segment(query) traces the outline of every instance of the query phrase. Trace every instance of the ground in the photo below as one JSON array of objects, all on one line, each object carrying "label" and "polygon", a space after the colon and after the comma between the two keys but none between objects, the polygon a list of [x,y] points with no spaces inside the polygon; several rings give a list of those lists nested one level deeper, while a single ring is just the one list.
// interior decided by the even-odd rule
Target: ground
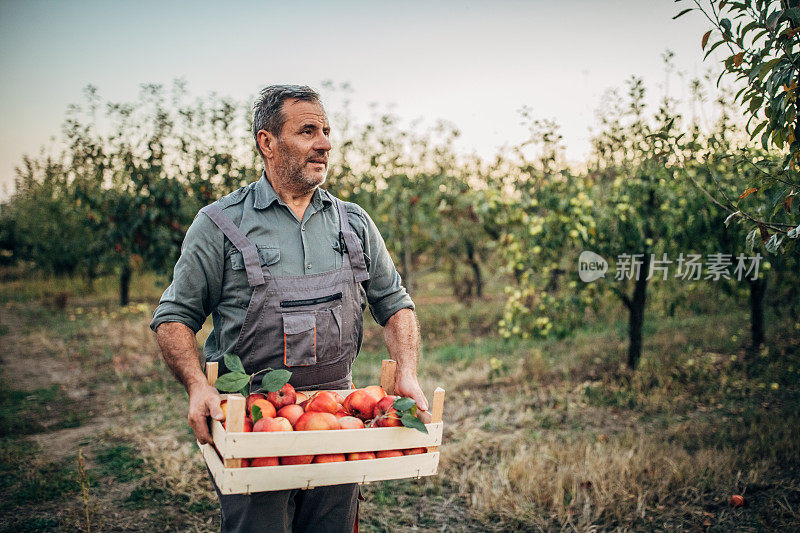
[{"label": "ground", "polygon": [[[416,298],[426,343],[420,375],[424,391],[445,387],[445,433],[438,477],[365,485],[360,525],[363,531],[640,530],[756,531],[800,528],[800,324],[790,317],[771,317],[769,345],[754,355],[745,350],[747,315],[726,305],[708,306],[699,314],[654,319],[647,324],[644,357],[636,373],[625,368],[625,323],[618,320],[593,322],[568,339],[540,341],[504,341],[493,334],[502,305],[502,292],[469,306],[448,298],[439,279],[424,280]],[[89,293],[77,282],[16,280],[3,282],[0,300],[0,478],[0,531],[214,531],[219,527],[216,499],[185,419],[188,398],[161,361],[148,325],[158,294],[156,281],[143,275],[131,291],[138,299],[123,309],[114,304],[113,287],[101,284]],[[356,385],[377,383],[384,351],[379,329],[369,318],[363,353],[355,366]],[[727,503],[732,494],[743,494],[748,505],[735,509]]]}]

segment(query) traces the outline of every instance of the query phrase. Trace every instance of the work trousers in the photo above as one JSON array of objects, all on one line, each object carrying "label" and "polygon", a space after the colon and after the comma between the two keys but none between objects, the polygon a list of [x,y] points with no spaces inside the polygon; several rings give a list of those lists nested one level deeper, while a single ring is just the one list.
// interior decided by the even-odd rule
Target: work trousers
[{"label": "work trousers", "polygon": [[288,490],[253,493],[249,495],[222,495],[215,484],[215,489],[220,500],[222,520],[221,525],[221,533],[298,533],[302,532],[339,533],[352,533],[356,518],[359,490],[357,484],[349,484],[329,486],[306,490]]}]

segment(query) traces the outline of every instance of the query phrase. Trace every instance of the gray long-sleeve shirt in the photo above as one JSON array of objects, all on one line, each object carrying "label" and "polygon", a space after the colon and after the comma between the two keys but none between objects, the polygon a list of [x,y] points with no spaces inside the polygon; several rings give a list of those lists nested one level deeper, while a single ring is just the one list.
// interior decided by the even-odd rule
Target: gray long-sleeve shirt
[{"label": "gray long-sleeve shirt", "polygon": [[[198,214],[188,230],[182,245],[181,255],[175,266],[173,280],[162,296],[150,326],[154,330],[163,322],[181,322],[197,333],[210,313],[213,321],[213,329],[205,344],[204,352],[206,360],[219,360],[224,353],[233,349],[245,317],[252,290],[247,281],[242,255],[207,216]],[[223,211],[257,247],[261,262],[276,276],[314,274],[341,268],[343,257],[339,248],[339,218],[330,193],[317,188],[301,222],[277,195],[263,173],[261,179],[220,199],[218,204]],[[361,207],[352,203],[345,203],[349,221],[362,244],[370,277],[360,288],[362,309],[369,306],[375,320],[382,326],[401,308],[414,308],[414,304],[404,288],[383,240],[373,221]]]}]

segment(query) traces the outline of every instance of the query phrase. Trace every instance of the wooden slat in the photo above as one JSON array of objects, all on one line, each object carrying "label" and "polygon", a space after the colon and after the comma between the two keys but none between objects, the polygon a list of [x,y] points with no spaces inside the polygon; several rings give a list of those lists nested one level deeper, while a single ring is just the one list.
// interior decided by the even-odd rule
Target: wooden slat
[{"label": "wooden slat", "polygon": [[388,395],[394,394],[395,386],[395,377],[397,366],[397,362],[393,360],[389,359],[382,361],[381,376],[381,387],[385,390]]},{"label": "wooden slat", "polygon": [[[445,394],[445,390],[441,387],[437,387],[434,392],[431,410],[431,417],[432,423],[437,423],[442,424],[443,412],[443,406]],[[439,444],[431,446],[428,446],[428,453],[439,452]]]},{"label": "wooden slat", "polygon": [[[311,488],[348,483],[365,483],[382,480],[412,478],[434,475],[438,469],[439,453],[422,454],[380,459],[303,465],[286,465],[270,467],[255,467],[235,469],[224,469],[214,476],[218,486],[223,494],[238,494],[264,491]],[[209,466],[213,476],[215,470]],[[217,455],[211,450],[210,454]]]},{"label": "wooden slat", "polygon": [[437,446],[441,444],[443,423],[427,424],[428,434],[412,429],[399,427],[322,431],[263,432],[233,434],[224,430],[219,422],[212,422],[212,435],[221,455],[226,459],[307,454],[347,453],[361,451],[372,451]]},{"label": "wooden slat", "polygon": [[218,362],[206,362],[206,374],[209,385],[214,386],[218,377]]},{"label": "wooden slat", "polygon": [[[226,427],[229,433],[237,432],[242,433],[244,429],[245,407],[245,398],[239,394],[227,394]],[[237,458],[233,459],[227,458],[224,463],[226,468],[237,468],[241,467],[241,460]],[[231,443],[231,439],[229,434],[223,447],[229,450]]]},{"label": "wooden slat", "polygon": [[443,405],[445,394],[445,390],[438,386],[434,392],[433,401],[431,411],[432,418],[432,422],[442,422],[443,414]]},{"label": "wooden slat", "polygon": [[227,432],[223,427],[221,422],[216,420],[210,419],[211,423],[211,432],[213,441],[219,452],[222,457],[225,457],[225,451],[227,448]]},{"label": "wooden slat", "polygon": [[198,444],[204,459],[215,481],[222,480],[222,473],[224,470],[224,466],[220,457],[214,449],[213,445],[207,444]]}]

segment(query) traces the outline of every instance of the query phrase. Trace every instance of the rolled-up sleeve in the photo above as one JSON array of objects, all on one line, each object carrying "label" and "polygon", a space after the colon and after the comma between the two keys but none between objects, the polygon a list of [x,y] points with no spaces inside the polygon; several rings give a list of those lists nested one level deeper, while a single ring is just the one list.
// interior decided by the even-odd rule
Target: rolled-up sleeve
[{"label": "rolled-up sleeve", "polygon": [[356,213],[364,228],[361,236],[368,262],[368,271],[371,278],[364,284],[368,303],[372,314],[377,323],[382,326],[398,311],[405,308],[415,309],[415,305],[402,283],[401,277],[396,268],[377,227],[369,215],[361,207],[356,207]]},{"label": "rolled-up sleeve", "polygon": [[221,294],[224,266],[224,236],[217,226],[205,214],[198,214],[189,228],[182,244],[180,256],[175,266],[172,282],[164,292],[154,313],[150,327],[155,331],[158,326],[165,322],[180,322],[191,328],[195,333],[201,329],[206,319],[219,301]]}]

